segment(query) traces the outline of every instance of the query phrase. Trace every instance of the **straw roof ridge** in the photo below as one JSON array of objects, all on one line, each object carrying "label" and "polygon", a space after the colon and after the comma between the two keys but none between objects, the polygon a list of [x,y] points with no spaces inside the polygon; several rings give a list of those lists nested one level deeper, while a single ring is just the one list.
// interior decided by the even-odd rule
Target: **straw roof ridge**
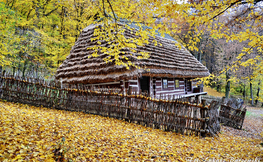
[{"label": "straw roof ridge", "polygon": [[[94,33],[95,27],[100,25],[97,24],[86,27],[80,35],[75,44],[71,49],[70,54],[60,66],[57,71],[56,77],[57,79],[61,78],[63,82],[72,83],[97,83],[122,79],[132,79],[141,76],[164,77],[168,77],[191,78],[208,76],[209,72],[206,67],[199,62],[183,45],[180,50],[175,44],[177,42],[168,38],[164,38],[157,34],[155,37],[149,36],[149,43],[142,46],[138,46],[134,50],[137,52],[132,52],[129,48],[125,47],[119,51],[125,52],[123,55],[121,52],[119,59],[127,63],[126,59],[120,57],[125,57],[135,65],[140,67],[143,69],[137,69],[131,66],[129,70],[124,66],[115,65],[115,60],[112,56],[111,61],[106,63],[103,59],[111,57],[109,55],[102,53],[98,48],[98,57],[90,57],[95,50],[87,50],[87,48],[91,48],[97,45],[105,47],[109,47],[109,43],[105,40],[97,40],[91,41],[91,39],[95,38]],[[138,38],[139,36],[135,35],[136,29],[133,31],[127,28],[123,34],[126,38]],[[139,52],[149,52],[149,59],[138,59],[137,57],[141,55]],[[158,41],[156,47],[154,40]],[[119,25],[126,26],[120,23]]]},{"label": "straw roof ridge", "polygon": [[[80,65],[76,64],[73,66],[66,67],[62,69],[58,69],[59,74],[61,72],[68,72],[73,71],[77,69],[78,71],[82,71],[88,69],[96,69],[96,71],[100,71],[101,69],[106,68],[109,66],[113,66],[115,64],[114,61],[113,59],[112,62],[107,63],[103,62],[99,63],[93,63]],[[117,70],[119,66],[116,66],[116,68]],[[127,56],[131,58],[133,56]],[[63,75],[58,75],[61,76]]]},{"label": "straw roof ridge", "polygon": [[[85,48],[83,48],[84,51],[79,50],[79,51],[72,54],[72,56],[67,58],[68,60],[66,61],[70,62],[68,61],[73,61],[73,62],[85,59],[89,57],[89,55],[90,55],[94,52],[96,51],[94,50],[89,50],[89,51]],[[100,60],[101,60],[109,55],[100,52],[100,50],[98,50],[99,59]],[[128,48],[124,48],[119,51],[123,51],[125,52],[130,50]],[[137,53],[133,53],[133,55],[139,56],[142,54]],[[120,54],[121,57],[124,54]],[[93,57],[89,58],[91,59],[95,58]],[[139,51],[138,48],[137,51]],[[97,58],[98,58],[98,57],[94,57]]]},{"label": "straw roof ridge", "polygon": [[[151,30],[154,28],[145,25],[141,23],[132,21],[127,19],[121,18],[117,21],[118,25],[123,26],[127,29],[126,31],[131,31],[130,29],[134,29],[132,30],[134,31],[144,30],[143,31],[150,29]],[[175,39],[166,33],[164,33],[164,37],[158,30],[155,30],[155,38],[156,36],[169,40],[169,41],[178,42]],[[129,29],[127,28],[131,28]]]},{"label": "straw roof ridge", "polygon": [[[196,68],[199,66],[194,66],[194,64],[188,65],[185,66],[184,64],[177,64],[179,63],[175,64],[174,62],[168,62],[163,60],[161,61],[157,62],[153,59],[149,59],[151,58],[143,60],[145,65],[148,66],[148,64],[152,62],[156,65],[158,63],[158,65],[156,66],[163,67],[175,68],[179,69],[191,69]],[[181,67],[183,66],[185,67],[183,68]]]},{"label": "straw roof ridge", "polygon": [[[145,49],[150,51],[152,47],[153,48],[157,46],[152,46],[148,44],[144,45],[147,47],[147,46],[151,48],[147,48]],[[102,42],[103,45],[103,43],[107,44],[106,40],[105,42]],[[176,51],[178,51],[178,48],[175,48]],[[94,44],[96,44],[95,42]],[[84,45],[83,44],[83,46],[84,46]],[[102,46],[102,45],[101,44],[101,46]],[[91,47],[91,46],[90,45],[90,47]],[[139,47],[138,46],[138,48],[139,48]],[[171,49],[170,48],[170,50],[171,50]],[[168,55],[168,57],[169,57],[169,56]]]},{"label": "straw roof ridge", "polygon": [[[92,68],[96,66],[99,67],[104,67],[108,64],[98,58],[96,60],[100,61],[100,63],[96,65],[92,63],[95,60],[86,59],[88,60],[80,59],[79,58],[79,62],[76,61],[72,63],[70,68],[64,68],[63,72],[64,71],[71,70],[77,69],[76,68],[80,70],[83,69],[88,68]],[[159,66],[162,67],[168,67],[172,68],[183,69],[182,67],[184,64],[178,64],[177,65],[174,62],[167,62],[167,60],[162,60],[162,58],[160,58],[159,61]],[[152,62],[156,62],[156,63],[158,62],[154,59],[148,58],[150,59],[143,59],[145,65],[147,66]],[[194,64],[189,64],[191,65],[185,66],[185,69],[190,69],[198,67],[198,66]],[[133,60],[137,58],[136,57],[128,55],[126,57],[130,58],[129,59],[129,60]],[[81,67],[83,68],[79,68],[79,65],[86,65]],[[91,64],[86,64],[89,62]],[[183,65],[181,66],[178,66],[178,65]],[[110,60],[114,61],[113,59]],[[91,61],[88,61],[89,60]],[[88,65],[90,66],[87,66]]]},{"label": "straw roof ridge", "polygon": [[[112,62],[111,63],[107,63],[103,61],[98,63],[91,63],[87,65],[85,65],[86,60],[81,60],[82,64],[78,64],[76,63],[70,64],[73,66],[67,67],[66,67],[62,70],[57,70],[60,71],[65,71],[77,69],[80,70],[87,68],[101,68],[105,67],[114,62],[114,59],[111,59]],[[167,65],[167,62],[163,61],[159,61],[157,66],[161,67],[165,67],[181,69],[191,69],[196,67],[198,66],[185,66],[185,68],[182,68],[182,67],[172,63]],[[151,60],[153,59],[147,59],[143,61],[140,62],[145,65],[147,65],[146,66],[155,64],[155,66],[157,62],[153,63],[151,63]],[[128,60],[131,60],[132,56],[128,56],[126,57],[130,59]]]},{"label": "straw roof ridge", "polygon": [[[148,58],[149,61],[152,57],[153,59],[151,60],[155,59],[159,61],[160,60],[166,60],[167,62],[167,65],[168,64],[172,64],[172,62],[173,62],[182,63],[186,60],[184,59],[189,59],[189,56],[181,55],[183,54],[179,52],[177,52],[181,54],[179,58],[177,55],[177,59],[175,60],[173,55],[172,57],[172,53],[168,52],[167,54],[160,54],[161,52],[161,50],[158,52],[154,50],[153,51],[149,51],[151,52],[150,54],[150,58]],[[200,65],[201,64],[198,60],[198,63],[197,60],[193,60],[193,61],[191,60],[192,63],[196,63]],[[138,47],[138,49],[143,49],[145,48]],[[189,67],[192,67],[193,64],[189,64],[192,65]],[[138,50],[139,52],[143,50]],[[191,55],[190,55],[191,58],[193,56]],[[146,51],[148,50],[144,50],[142,51]],[[168,61],[172,61],[170,62],[169,63]],[[182,65],[184,64],[179,64]],[[162,52],[164,52],[163,50]]]},{"label": "straw roof ridge", "polygon": [[[99,63],[101,64],[97,66],[102,66],[102,64],[108,64],[102,59],[108,57],[111,57],[106,54],[102,53],[101,55],[100,53],[100,57],[93,57],[89,58],[89,55],[86,55],[82,57],[75,57],[71,59],[68,59],[67,62],[62,65],[57,69],[60,70],[63,68],[65,70],[67,70],[66,66],[67,68],[70,64],[71,67],[75,66],[74,68],[77,68],[77,66],[74,65],[82,65],[95,63]],[[137,58],[135,57],[136,53],[133,53],[133,55],[129,55],[129,54],[127,51],[125,54],[121,54],[120,56],[124,56],[128,58],[129,58],[130,62],[132,60],[136,60]],[[123,62],[127,62],[128,61],[123,58],[118,58],[121,60],[123,60]],[[112,59],[109,59],[113,62],[114,61],[113,57]]]},{"label": "straw roof ridge", "polygon": [[[167,42],[169,41],[164,38],[163,39],[158,37],[157,35],[156,38],[157,39],[154,39],[151,35],[149,38],[149,42],[148,44],[144,44],[143,48],[144,47],[153,48],[163,48],[177,51],[180,49],[176,46],[175,45],[176,42],[170,43],[172,42]],[[160,42],[156,45],[154,45],[153,40],[156,40],[158,41],[156,42]],[[134,37],[129,36],[132,34],[125,34],[125,36],[133,38]],[[166,44],[162,45],[158,44],[161,42],[163,42]]]},{"label": "straw roof ridge", "polygon": [[188,78],[190,77],[194,77],[198,76],[199,77],[203,75],[207,75],[207,72],[206,71],[202,71],[201,70],[200,75],[196,75],[194,71],[190,70],[183,70],[181,69],[177,70],[173,70],[169,68],[164,68],[160,69],[155,67],[148,67],[152,69],[151,70],[150,72],[146,70],[143,71],[143,73],[147,73],[160,74],[167,74],[176,75],[180,75],[185,76],[186,74]]},{"label": "straw roof ridge", "polygon": [[112,66],[108,66],[104,68],[96,69],[98,70],[92,69],[84,69],[76,71],[68,71],[64,73],[66,74],[62,73],[61,73],[60,77],[65,77],[63,76],[72,77],[82,77],[86,75],[88,73],[90,75],[98,75],[107,73],[108,74],[113,74],[117,71],[115,70],[121,71],[125,71],[126,69],[126,67],[124,66],[117,66],[117,67],[114,65],[110,65]]},{"label": "straw roof ridge", "polygon": [[[154,56],[161,58],[170,59],[176,61],[178,61],[173,58],[176,56],[179,62],[179,60],[184,60],[190,58],[181,54],[183,53],[179,52],[178,51],[178,55],[175,55],[172,53],[161,50],[153,50],[155,51],[150,51],[151,53],[150,52],[151,56],[150,54],[151,57],[156,57]],[[166,54],[162,54],[162,52],[166,52]],[[143,51],[148,51],[144,49],[143,49]]]},{"label": "straw roof ridge", "polygon": [[[164,60],[167,61],[167,64],[173,64],[172,62],[179,63],[177,64],[184,65],[182,64],[181,63],[185,62],[185,59],[189,59],[189,57],[187,57],[184,55],[179,55],[180,57],[177,56],[177,57],[176,61],[174,58],[174,54],[172,57],[172,53],[168,52],[167,54],[160,54],[160,52],[151,52],[150,58],[147,59],[150,60],[152,58],[153,61],[154,59],[158,60],[159,63],[160,60]],[[196,65],[199,66],[200,66],[201,63],[199,61],[195,60],[190,60],[190,62],[198,64]],[[189,64],[190,66],[188,67],[192,67],[193,65],[194,64]],[[192,57],[192,56],[193,55],[189,56]],[[162,52],[164,52],[163,50]],[[179,51],[178,53],[180,53]],[[170,60],[171,62],[169,62]],[[196,67],[195,65],[194,67]]]},{"label": "straw roof ridge", "polygon": [[138,77],[138,70],[133,70],[135,71],[128,71],[120,72],[112,74],[100,75],[88,75],[80,77],[76,78],[78,77],[62,78],[63,83],[64,82],[73,83],[86,83],[82,81],[85,80],[90,80],[89,84],[105,82],[110,82],[114,81],[123,80],[133,79]]},{"label": "straw roof ridge", "polygon": [[[81,70],[89,68],[94,68],[98,69],[99,68],[103,68],[107,66],[115,64],[115,60],[113,58],[107,63],[99,58],[97,57],[93,59],[78,59],[78,61],[74,60],[74,62],[68,62],[62,66],[59,67],[57,71],[57,73],[69,71],[73,70],[74,71],[76,69]],[[131,61],[136,59],[136,57],[132,55],[124,55]],[[123,62],[127,62],[128,61],[124,58],[120,58]],[[98,61],[95,61],[96,60]]]},{"label": "straw roof ridge", "polygon": [[164,66],[172,65],[176,65],[181,68],[183,68],[182,66],[186,67],[190,67],[197,68],[198,66],[198,64],[189,64],[185,65],[183,61],[173,61],[172,59],[168,58],[169,59],[161,57],[155,55],[151,55],[150,58],[146,59],[143,59],[139,61],[141,62],[143,61],[148,63],[149,62],[158,63],[163,65]]}]

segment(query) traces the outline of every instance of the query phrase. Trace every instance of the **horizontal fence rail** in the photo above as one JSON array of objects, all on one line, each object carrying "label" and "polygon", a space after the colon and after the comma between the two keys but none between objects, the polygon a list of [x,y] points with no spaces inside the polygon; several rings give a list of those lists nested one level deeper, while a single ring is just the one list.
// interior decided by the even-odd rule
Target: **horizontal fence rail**
[{"label": "horizontal fence rail", "polygon": [[52,82],[48,83],[43,80],[40,80],[32,78],[22,78],[6,77],[0,76],[0,98],[9,101],[22,103],[37,106],[41,106],[63,110],[77,111],[120,119],[144,125],[150,127],[167,131],[173,131],[188,135],[215,136],[219,132],[220,128],[218,120],[218,112],[219,104],[215,101],[205,107],[205,100],[202,100],[202,104],[195,104],[184,98],[167,100],[155,99],[138,94],[134,94],[128,91],[126,92],[115,92],[114,89],[105,89],[101,91],[87,90],[84,85],[83,86],[75,85],[68,88],[62,88],[60,82]]},{"label": "horizontal fence rail", "polygon": [[220,105],[219,115],[219,119],[220,123],[226,126],[232,127],[236,129],[242,129],[247,109],[245,108],[247,107],[243,107],[241,102],[236,99],[232,98],[228,99],[224,97],[223,98],[217,97],[206,96],[201,98],[205,99],[205,100],[209,103],[216,100]]},{"label": "horizontal fence rail", "polygon": [[243,123],[245,118],[246,112],[247,111],[246,108],[241,109],[235,108],[233,108],[227,105],[221,105],[220,112],[219,110],[219,115],[220,123],[222,123],[224,125],[232,127],[238,129],[242,129]]}]

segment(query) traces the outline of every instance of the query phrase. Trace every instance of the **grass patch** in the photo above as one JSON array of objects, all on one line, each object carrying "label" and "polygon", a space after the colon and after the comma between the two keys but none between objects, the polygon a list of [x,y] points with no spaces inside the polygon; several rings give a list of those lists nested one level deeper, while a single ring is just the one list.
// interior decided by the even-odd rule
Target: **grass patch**
[{"label": "grass patch", "polygon": [[246,112],[246,116],[251,116],[252,112],[248,111]]}]

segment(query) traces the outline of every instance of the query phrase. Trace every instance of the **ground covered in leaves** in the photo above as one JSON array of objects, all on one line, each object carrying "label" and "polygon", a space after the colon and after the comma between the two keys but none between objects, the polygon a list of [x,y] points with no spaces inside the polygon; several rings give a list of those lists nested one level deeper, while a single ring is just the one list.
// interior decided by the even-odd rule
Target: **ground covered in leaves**
[{"label": "ground covered in leaves", "polygon": [[208,95],[216,97],[224,97],[225,95],[225,94],[221,92],[217,92],[217,91],[209,87],[204,86],[206,87],[204,87],[204,92],[207,92]]},{"label": "ground covered in leaves", "polygon": [[263,108],[251,107],[247,106],[247,111],[245,119],[243,125],[242,130],[235,129],[230,127],[221,126],[222,130],[223,130],[222,133],[223,133],[234,136],[246,137],[251,138],[257,138],[262,139],[262,144],[263,142],[263,134],[260,133],[263,133]]},{"label": "ground covered in leaves", "polygon": [[208,137],[204,138],[184,136],[176,133],[157,130],[115,119],[109,118],[77,112],[73,112],[41,108],[26,105],[0,101],[0,161],[22,160],[49,161],[111,161],[184,161],[192,159],[198,159],[205,161],[212,159],[230,160],[239,159],[262,160],[263,147],[260,144],[263,138],[254,138],[231,135],[223,131],[218,138],[214,138]]}]

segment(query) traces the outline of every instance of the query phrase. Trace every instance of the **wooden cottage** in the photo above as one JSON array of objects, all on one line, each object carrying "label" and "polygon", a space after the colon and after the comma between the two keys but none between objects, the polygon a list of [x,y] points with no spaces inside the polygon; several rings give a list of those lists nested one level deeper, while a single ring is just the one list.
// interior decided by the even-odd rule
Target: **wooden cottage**
[{"label": "wooden cottage", "polygon": [[[133,64],[141,68],[132,67],[128,69],[124,66],[119,66],[115,65],[114,61],[106,63],[103,59],[106,55],[100,52],[98,57],[87,57],[94,52],[86,49],[95,45],[98,45],[96,41],[91,41],[95,29],[97,25],[90,25],[84,29],[75,43],[66,59],[57,70],[56,78],[67,84],[75,84],[82,83],[89,87],[107,87],[125,89],[132,88],[133,92],[139,91],[146,92],[152,97],[166,96],[170,95],[177,96],[188,97],[206,94],[205,92],[202,92],[202,88],[196,86],[193,80],[196,78],[205,77],[209,75],[208,69],[195,58],[187,49],[183,47],[180,49],[175,45],[176,41],[170,36],[166,34],[164,38],[159,34],[154,38],[150,37],[151,40],[155,39],[158,43],[157,47],[152,43],[146,44],[143,46],[137,46],[137,51],[145,51],[150,53],[150,57],[147,59],[138,59],[129,54],[138,55],[124,48],[125,54]],[[135,37],[134,32],[126,28],[124,35],[126,38]],[[107,45],[106,41],[100,43],[100,45]],[[121,22],[117,25],[123,25]],[[133,30],[137,30],[135,26]]]}]

